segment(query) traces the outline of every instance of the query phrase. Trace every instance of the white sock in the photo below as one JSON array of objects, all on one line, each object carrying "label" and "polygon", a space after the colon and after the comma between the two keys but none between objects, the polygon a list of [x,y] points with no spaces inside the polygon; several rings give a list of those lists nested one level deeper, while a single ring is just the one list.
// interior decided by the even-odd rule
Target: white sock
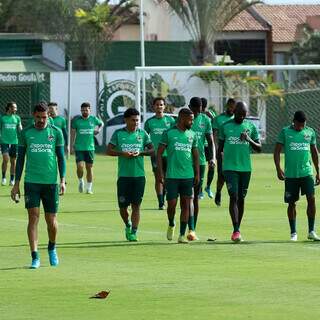
[{"label": "white sock", "polygon": [[90,191],[91,191],[92,187],[92,182],[87,182],[87,190]]},{"label": "white sock", "polygon": [[84,184],[84,182],[83,178],[79,178],[79,183]]}]

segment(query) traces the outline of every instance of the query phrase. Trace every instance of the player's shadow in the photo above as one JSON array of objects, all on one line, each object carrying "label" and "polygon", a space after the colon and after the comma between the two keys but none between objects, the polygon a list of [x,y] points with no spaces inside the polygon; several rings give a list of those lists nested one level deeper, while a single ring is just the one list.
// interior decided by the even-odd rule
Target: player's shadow
[{"label": "player's shadow", "polygon": [[139,246],[137,247],[150,246],[165,246],[172,245],[172,243],[165,242],[145,241],[136,242],[120,241],[110,241],[92,242],[88,241],[90,242],[81,242],[63,243],[59,243],[59,248],[69,249],[80,248],[80,249],[93,248],[115,247],[130,247],[130,246],[134,247]]}]

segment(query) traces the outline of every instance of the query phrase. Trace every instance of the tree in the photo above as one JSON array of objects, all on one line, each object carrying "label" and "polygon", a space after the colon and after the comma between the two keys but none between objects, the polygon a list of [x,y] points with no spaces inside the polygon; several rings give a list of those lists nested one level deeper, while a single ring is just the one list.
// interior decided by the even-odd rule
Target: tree
[{"label": "tree", "polygon": [[[291,58],[296,61],[300,64],[320,64],[320,54],[319,50],[320,44],[320,31],[314,31],[307,27],[303,28],[303,37],[298,41],[293,44],[291,51]],[[304,71],[298,71],[298,81],[295,83],[300,82],[300,86],[303,81],[309,86],[312,86],[316,78],[319,83],[320,74],[319,70],[306,70]]]},{"label": "tree", "polygon": [[77,50],[68,50],[67,54],[73,60],[80,57],[83,66],[89,69],[98,68],[105,53],[104,49],[106,44],[112,37],[115,31],[134,16],[137,15],[134,0],[121,0],[115,5],[111,5],[109,0],[102,1],[94,0],[0,0],[0,32],[39,33],[60,41],[67,42],[77,43]]},{"label": "tree", "polygon": [[216,37],[216,33],[222,30],[233,17],[250,6],[260,2],[260,0],[227,0],[229,1],[221,0],[158,0],[161,2],[166,2],[172,10],[180,19],[192,38],[195,42],[191,59],[193,64],[197,65],[201,65],[214,62],[214,42]]}]

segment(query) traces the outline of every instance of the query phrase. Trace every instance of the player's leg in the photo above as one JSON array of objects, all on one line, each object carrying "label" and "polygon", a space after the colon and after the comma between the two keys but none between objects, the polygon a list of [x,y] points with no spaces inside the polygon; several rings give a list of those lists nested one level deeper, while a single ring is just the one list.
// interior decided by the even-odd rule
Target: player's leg
[{"label": "player's leg", "polygon": [[77,175],[79,182],[78,189],[80,193],[83,193],[84,189],[84,178],[83,180],[85,162],[84,157],[84,152],[82,151],[75,151],[76,162],[77,170]]},{"label": "player's leg", "polygon": [[238,206],[239,192],[238,187],[239,189],[239,176],[237,172],[233,171],[224,171],[223,175],[225,179],[228,191],[229,197],[229,213],[232,221],[233,227],[233,231],[231,236],[231,240],[235,242],[237,242],[241,241],[240,226],[240,220]]},{"label": "player's leg", "polygon": [[136,178],[131,178],[133,182],[133,183],[131,191],[131,205],[132,211],[131,218],[132,224],[131,233],[129,239],[131,241],[137,241],[137,232],[140,220],[140,206],[142,202],[143,197],[145,188],[145,177],[134,177]]},{"label": "player's leg", "polygon": [[217,157],[217,180],[216,185],[215,204],[218,206],[222,205],[221,204],[221,191],[223,187],[225,180],[222,170],[222,157]]},{"label": "player's leg", "polygon": [[28,221],[27,232],[29,243],[32,260],[31,267],[32,269],[36,269],[40,267],[40,257],[38,251],[38,226],[40,211],[40,190],[38,184],[29,183],[25,183],[24,185],[25,203],[25,207],[28,212]]},{"label": "player's leg", "polygon": [[17,150],[17,146],[18,145],[15,144],[11,145],[9,150],[10,164],[10,186],[13,186],[14,184],[15,174],[16,162]]},{"label": "player's leg", "polygon": [[[180,206],[181,210],[180,217],[180,234],[178,239],[178,243],[185,243],[189,242],[185,239],[185,234],[189,218],[190,212],[190,204],[192,200],[194,191],[193,188],[193,183],[194,179],[180,179],[178,189],[178,191],[180,195]],[[194,238],[191,240],[195,240],[197,239],[195,233],[194,234]],[[196,198],[195,194],[193,198]]]},{"label": "player's leg", "polygon": [[301,193],[302,195],[306,195],[307,203],[307,207],[308,229],[308,238],[309,240],[320,241],[320,237],[316,234],[315,230],[315,222],[316,210],[315,195],[314,184],[314,180],[312,176],[308,176],[308,177],[301,178],[301,184],[302,182],[301,189]]},{"label": "player's leg", "polygon": [[165,183],[165,187],[167,192],[167,210],[168,224],[167,235],[167,239],[171,241],[173,239],[175,228],[175,215],[177,203],[178,195],[178,189],[179,179],[166,179]]},{"label": "player's leg", "polygon": [[6,185],[6,174],[8,163],[10,159],[9,154],[9,145],[7,144],[1,144],[1,149],[3,161],[2,162],[2,179],[1,184],[2,186]]},{"label": "player's leg", "polygon": [[243,216],[244,212],[245,197],[246,197],[250,181],[251,176],[251,172],[240,172],[239,175],[238,197],[237,206],[238,206],[239,220],[239,229],[240,227]]},{"label": "player's leg", "polygon": [[85,151],[85,163],[86,171],[87,187],[87,191],[86,189],[87,194],[91,194],[93,193],[92,189],[93,181],[93,169],[94,155],[94,151]]},{"label": "player's leg", "polygon": [[[207,181],[205,189],[205,191],[208,195],[209,198],[213,198],[213,193],[211,190],[211,184],[213,180],[214,174],[214,167],[211,167],[209,164],[210,158],[209,147],[207,146],[206,145],[204,149],[205,153],[205,157],[207,162],[208,171],[207,172]],[[201,190],[202,192],[202,189]]]},{"label": "player's leg", "polygon": [[297,241],[296,222],[296,203],[299,199],[300,185],[300,181],[299,179],[291,178],[286,178],[285,181],[285,193],[284,197],[285,203],[288,203],[287,213],[290,229],[290,240],[293,241]]},{"label": "player's leg", "polygon": [[128,241],[131,233],[131,228],[132,224],[130,218],[128,210],[129,204],[130,206],[131,200],[130,189],[132,188],[131,183],[132,183],[131,178],[127,177],[119,177],[117,181],[117,193],[118,203],[120,215],[125,225],[125,236]]},{"label": "player's leg", "polygon": [[52,184],[48,185],[43,185],[41,192],[41,197],[45,213],[45,218],[47,226],[48,238],[48,248],[47,246],[48,251],[49,261],[51,266],[57,266],[59,263],[56,247],[56,239],[58,228],[57,216],[59,200],[58,185],[56,184]]}]

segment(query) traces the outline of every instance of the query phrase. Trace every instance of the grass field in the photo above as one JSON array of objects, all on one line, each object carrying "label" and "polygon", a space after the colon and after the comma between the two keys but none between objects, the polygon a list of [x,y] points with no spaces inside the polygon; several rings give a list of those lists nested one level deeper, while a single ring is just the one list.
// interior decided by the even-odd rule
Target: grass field
[{"label": "grass field", "polygon": [[[227,198],[224,190],[222,207],[218,208],[207,198],[201,201],[201,207],[198,230],[201,241],[186,245],[178,245],[175,241],[169,244],[165,237],[167,222],[165,212],[158,211],[153,188],[153,180],[147,160],[148,175],[146,192],[142,207],[142,216],[138,244],[124,241],[123,225],[120,220],[115,194],[116,160],[98,155],[95,166],[94,195],[78,194],[74,160],[68,162],[68,191],[61,201],[59,217],[60,224],[58,246],[61,263],[57,268],[50,267],[47,258],[46,247],[47,239],[44,218],[40,223],[41,269],[29,271],[30,257],[26,233],[26,213],[22,203],[16,204],[9,200],[10,187],[0,187],[0,319],[6,320],[11,319],[167,319],[311,319],[320,315],[320,305],[318,301],[320,282],[320,244],[306,241],[307,227],[304,201],[298,205],[298,226],[299,242],[289,243],[289,231],[286,215],[286,207],[283,203],[283,184],[277,181],[270,155],[254,156],[254,168],[243,225],[241,229],[245,242],[240,244],[230,243],[231,224],[227,209]],[[107,300],[88,299],[92,294],[105,289],[112,290]],[[213,236],[217,237],[217,242],[206,242],[207,238]]]}]

